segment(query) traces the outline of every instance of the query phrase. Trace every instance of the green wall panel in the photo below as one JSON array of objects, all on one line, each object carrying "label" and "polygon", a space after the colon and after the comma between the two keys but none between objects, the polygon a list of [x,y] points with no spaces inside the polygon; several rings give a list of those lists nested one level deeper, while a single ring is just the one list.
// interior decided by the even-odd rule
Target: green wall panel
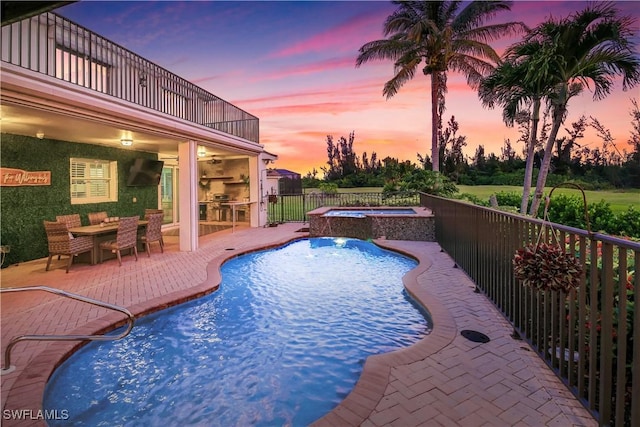
[{"label": "green wall panel", "polygon": [[[43,220],[55,220],[56,215],[76,213],[80,214],[83,225],[88,225],[88,212],[105,211],[111,216],[143,216],[145,208],[158,208],[158,187],[126,187],[126,179],[129,166],[135,158],[144,158],[157,159],[157,155],[153,153],[47,139],[42,140],[32,137],[2,133],[0,144],[0,166],[21,169],[28,171],[51,171],[51,186],[0,187],[0,244],[11,246],[10,252],[6,256],[3,267],[13,264],[48,256],[47,240],[43,224]],[[70,157],[117,161],[118,166],[118,202],[70,205]],[[134,196],[138,202],[133,202]]]}]

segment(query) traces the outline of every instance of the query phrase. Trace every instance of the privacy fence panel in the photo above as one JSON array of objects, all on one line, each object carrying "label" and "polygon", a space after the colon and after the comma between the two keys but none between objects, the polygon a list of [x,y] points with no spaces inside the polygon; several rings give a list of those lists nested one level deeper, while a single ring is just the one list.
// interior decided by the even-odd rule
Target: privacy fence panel
[{"label": "privacy fence panel", "polygon": [[[420,194],[420,203],[434,211],[437,242],[474,281],[481,292],[491,299],[513,325],[515,334],[528,342],[603,425],[622,426],[640,426],[640,340],[633,340],[634,329],[640,331],[640,316],[635,310],[635,290],[640,287],[640,278],[635,268],[640,264],[640,243],[629,240],[573,228],[449,199]],[[513,259],[517,249],[538,241],[559,244],[566,254],[572,255],[580,261],[582,269],[578,287],[568,291],[534,290],[514,277]]]}]

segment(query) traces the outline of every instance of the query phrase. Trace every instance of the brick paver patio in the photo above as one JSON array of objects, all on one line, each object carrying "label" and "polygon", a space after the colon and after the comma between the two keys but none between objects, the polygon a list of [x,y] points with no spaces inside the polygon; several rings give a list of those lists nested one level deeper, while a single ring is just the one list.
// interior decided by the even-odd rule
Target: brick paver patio
[{"label": "brick paver patio", "polygon": [[[420,265],[405,276],[405,285],[411,294],[425,305],[433,318],[433,332],[412,347],[368,358],[363,373],[351,394],[333,411],[316,422],[317,426],[503,426],[596,426],[597,422],[526,343],[511,338],[511,326],[482,294],[474,293],[474,284],[434,242],[378,241],[381,245],[410,254],[419,259]],[[227,258],[248,250],[277,245],[294,238],[306,236],[301,224],[284,224],[273,228],[226,230],[201,238],[199,251],[189,253],[177,251],[177,237],[168,237],[164,255],[153,249],[151,258],[142,253],[138,262],[126,255],[120,268],[115,259],[96,266],[77,264],[65,275],[64,261],[54,261],[52,271],[45,272],[45,260],[38,260],[2,269],[1,287],[46,285],[126,307],[136,316],[215,290],[219,280],[218,267]],[[24,334],[94,333],[108,328],[123,317],[109,311],[41,292],[22,292],[2,295],[2,352],[13,336]],[[29,342],[18,344],[12,354],[12,363],[17,371],[2,376],[2,408],[38,411],[41,407],[44,386],[51,372],[77,344],[62,342]],[[466,329],[482,332],[491,339],[486,343],[471,342],[459,333]],[[44,425],[42,421],[8,419],[3,411],[2,426]]]}]

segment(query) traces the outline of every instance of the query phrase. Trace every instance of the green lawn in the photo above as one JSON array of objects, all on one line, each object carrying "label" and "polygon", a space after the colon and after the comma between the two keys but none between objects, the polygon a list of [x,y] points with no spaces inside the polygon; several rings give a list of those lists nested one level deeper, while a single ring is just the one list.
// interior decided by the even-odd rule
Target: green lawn
[{"label": "green lawn", "polygon": [[[626,211],[631,204],[640,209],[640,189],[630,189],[626,190],[617,190],[585,191],[586,198],[588,204],[597,202],[604,200],[610,204],[612,211],[617,212]],[[488,200],[491,194],[501,192],[514,192],[520,194],[522,193],[522,187],[516,186],[472,186],[458,185],[459,193],[466,193],[471,194],[484,200]],[[580,192],[576,189],[570,188],[559,188],[554,191],[554,194],[564,194],[580,196]],[[552,188],[544,188],[547,194]]]}]

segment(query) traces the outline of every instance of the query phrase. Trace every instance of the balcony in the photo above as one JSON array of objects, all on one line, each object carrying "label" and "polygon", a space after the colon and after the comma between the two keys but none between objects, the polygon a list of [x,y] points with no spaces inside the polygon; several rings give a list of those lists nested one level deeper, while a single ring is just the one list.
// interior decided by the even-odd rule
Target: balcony
[{"label": "balcony", "polygon": [[24,20],[3,26],[1,41],[1,61],[8,63],[104,94],[181,119],[211,128],[255,143],[259,143],[259,119],[182,78],[126,49],[56,14],[47,12]]}]

